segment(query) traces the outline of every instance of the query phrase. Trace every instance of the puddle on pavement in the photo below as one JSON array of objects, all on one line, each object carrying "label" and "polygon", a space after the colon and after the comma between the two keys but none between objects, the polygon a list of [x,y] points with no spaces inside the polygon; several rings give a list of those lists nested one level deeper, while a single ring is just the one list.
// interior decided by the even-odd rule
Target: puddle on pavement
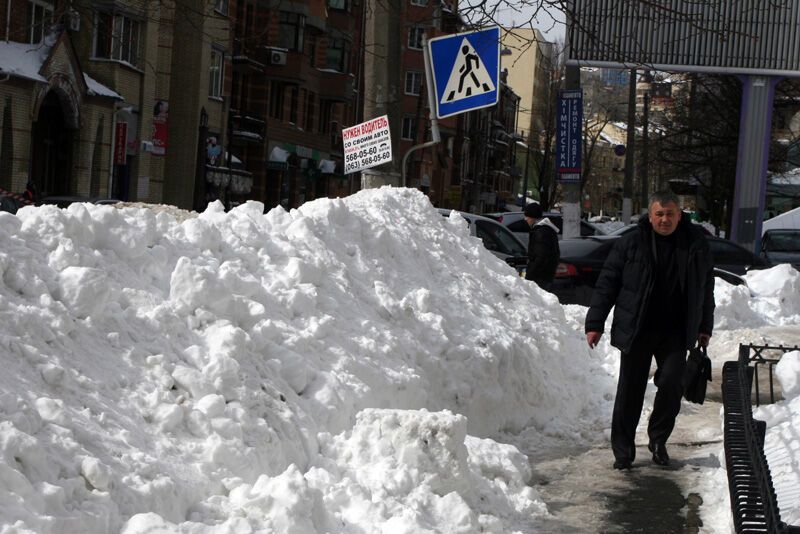
[{"label": "puddle on pavement", "polygon": [[609,532],[632,533],[675,533],[684,534],[697,533],[702,525],[699,510],[703,499],[697,494],[693,493],[686,497],[682,494],[680,487],[667,477],[651,475],[637,475],[631,472],[633,485],[623,491],[598,495],[606,503],[608,514],[605,522],[611,528]]}]

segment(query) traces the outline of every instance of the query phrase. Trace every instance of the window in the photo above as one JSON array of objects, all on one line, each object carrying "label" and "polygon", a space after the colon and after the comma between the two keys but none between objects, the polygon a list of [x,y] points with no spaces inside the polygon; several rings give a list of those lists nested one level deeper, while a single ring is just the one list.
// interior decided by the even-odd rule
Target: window
[{"label": "window", "polygon": [[270,87],[270,117],[275,119],[282,120],[283,116],[284,96],[284,84],[273,80]]},{"label": "window", "polygon": [[417,122],[416,118],[412,117],[405,117],[403,120],[401,139],[412,140],[416,140],[417,130]]},{"label": "window", "polygon": [[410,0],[411,5],[418,6],[427,6],[427,0]]},{"label": "window", "polygon": [[326,52],[326,60],[325,64],[326,68],[335,70],[341,72],[347,72],[349,64],[349,44],[345,39],[335,38],[331,38]]},{"label": "window", "polygon": [[350,0],[328,0],[327,6],[332,9],[346,11],[350,12]]},{"label": "window", "polygon": [[405,93],[409,95],[420,95],[421,90],[422,78],[422,73],[418,71],[407,71],[405,79]]},{"label": "window", "polygon": [[209,70],[209,96],[214,97],[222,97],[223,70],[223,52],[220,50],[212,47]]},{"label": "window", "polygon": [[97,13],[97,18],[95,40],[95,57],[111,59],[126,62],[134,66],[138,65],[139,59],[138,46],[140,38],[140,22],[124,15],[107,13]]},{"label": "window", "polygon": [[422,49],[422,39],[424,31],[424,28],[420,26],[412,26],[409,30],[408,43],[408,47],[414,49]]},{"label": "window", "polygon": [[333,105],[332,101],[328,100],[321,100],[319,105],[320,109],[319,126],[318,133],[328,133],[330,130],[330,125],[332,114],[332,109]]},{"label": "window", "polygon": [[313,131],[314,125],[316,106],[316,96],[314,92],[309,92],[307,98],[305,120],[305,130],[311,132]]},{"label": "window", "polygon": [[281,11],[279,15],[279,46],[292,51],[303,52],[303,47],[305,17],[299,14]]},{"label": "window", "polygon": [[482,240],[484,245],[488,250],[502,253],[511,256],[527,256],[525,248],[521,246],[518,240],[505,228],[498,224],[479,220],[475,222],[476,236]]},{"label": "window", "polygon": [[41,42],[43,38],[49,31],[53,16],[53,5],[36,0],[29,1],[28,21],[29,35],[29,43],[36,44]]},{"label": "window", "polygon": [[309,63],[311,67],[316,67],[316,58],[317,40],[317,36],[312,33],[309,35],[308,42],[308,48],[307,52],[309,59]]},{"label": "window", "polygon": [[215,0],[214,9],[220,13],[224,15],[228,15],[228,0]]},{"label": "window", "polygon": [[292,86],[290,90],[290,105],[289,122],[293,124],[297,124],[298,110],[299,94],[299,90],[297,86]]}]

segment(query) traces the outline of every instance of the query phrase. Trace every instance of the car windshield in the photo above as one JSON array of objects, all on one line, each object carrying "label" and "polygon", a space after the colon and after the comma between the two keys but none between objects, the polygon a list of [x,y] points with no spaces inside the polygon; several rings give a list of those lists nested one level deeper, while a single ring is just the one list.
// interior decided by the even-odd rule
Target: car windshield
[{"label": "car windshield", "polygon": [[603,241],[591,239],[565,239],[559,242],[560,256],[563,258],[586,257],[602,246]]},{"label": "car windshield", "polygon": [[476,235],[482,239],[486,248],[489,250],[500,252],[512,256],[522,256],[526,255],[526,249],[506,228],[501,225],[487,221],[479,220],[475,222],[476,230]]},{"label": "car windshield", "polygon": [[770,233],[768,239],[765,243],[765,250],[768,252],[800,252],[800,231],[796,232],[788,232]]}]

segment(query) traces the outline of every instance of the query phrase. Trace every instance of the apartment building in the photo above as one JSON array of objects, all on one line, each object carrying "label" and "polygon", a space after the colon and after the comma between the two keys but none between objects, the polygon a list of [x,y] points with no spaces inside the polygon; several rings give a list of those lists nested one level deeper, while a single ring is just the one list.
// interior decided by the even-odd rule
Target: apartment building
[{"label": "apartment building", "polygon": [[360,70],[363,51],[361,36],[364,4],[359,0],[299,0],[268,4],[246,0],[237,0],[234,21],[234,45],[232,83],[230,99],[230,150],[253,176],[253,189],[248,198],[260,200],[268,206],[281,205],[288,209],[319,197],[346,195],[360,187],[353,176],[344,176],[341,129],[358,121]]},{"label": "apartment building", "polygon": [[111,157],[111,134],[116,106],[123,99],[120,95],[98,81],[82,68],[85,63],[74,46],[73,38],[80,30],[80,15],[62,3],[39,0],[4,0],[0,8],[7,14],[4,27],[4,39],[0,44],[0,169],[0,187],[7,191],[21,192],[29,182],[43,195],[80,194],[98,196],[107,194],[109,188]]}]

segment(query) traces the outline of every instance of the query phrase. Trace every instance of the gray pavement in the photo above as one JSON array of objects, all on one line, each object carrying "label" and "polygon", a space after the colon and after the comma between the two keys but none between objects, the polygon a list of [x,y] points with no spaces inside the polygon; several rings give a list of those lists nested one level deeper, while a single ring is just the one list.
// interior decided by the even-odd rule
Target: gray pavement
[{"label": "gray pavement", "polygon": [[[572,533],[730,533],[730,513],[727,482],[720,469],[720,453],[723,448],[721,374],[724,361],[737,358],[739,343],[800,345],[800,328],[794,325],[723,331],[713,338],[709,353],[713,361],[713,380],[708,387],[706,401],[703,405],[684,404],[668,446],[672,462],[668,469],[653,464],[647,448],[646,426],[654,389],[649,389],[637,434],[637,456],[631,471],[620,472],[612,469],[613,457],[608,442],[592,447],[558,443],[527,452],[533,472],[531,483],[548,506],[550,517],[537,518],[535,531],[549,534]],[[704,525],[701,516],[709,523]]]}]

